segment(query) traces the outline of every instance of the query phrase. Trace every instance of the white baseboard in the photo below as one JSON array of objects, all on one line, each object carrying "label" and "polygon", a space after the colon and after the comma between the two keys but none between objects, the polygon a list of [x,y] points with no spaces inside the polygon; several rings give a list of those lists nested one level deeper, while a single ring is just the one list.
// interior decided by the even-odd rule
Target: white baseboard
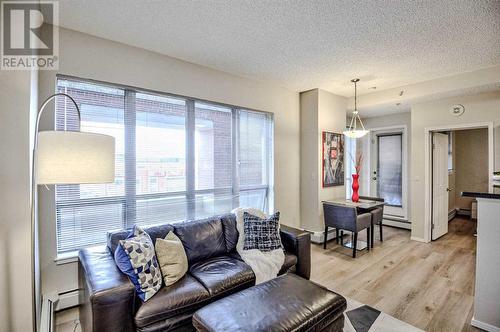
[{"label": "white baseboard", "polygon": [[493,326],[493,325],[482,322],[477,320],[473,317],[471,321],[471,325],[489,332],[500,332],[500,327]]},{"label": "white baseboard", "polygon": [[411,240],[425,243],[427,243],[429,242],[425,241],[425,239],[418,237],[411,236]]}]

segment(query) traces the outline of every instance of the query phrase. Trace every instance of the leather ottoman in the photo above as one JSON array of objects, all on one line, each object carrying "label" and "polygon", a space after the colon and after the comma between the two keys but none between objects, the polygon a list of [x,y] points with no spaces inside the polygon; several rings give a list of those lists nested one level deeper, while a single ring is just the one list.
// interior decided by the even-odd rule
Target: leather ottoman
[{"label": "leather ottoman", "polygon": [[193,317],[193,326],[199,331],[246,331],[251,332],[266,331],[343,331],[344,319],[343,313],[346,308],[346,302],[345,298],[321,286],[295,275],[288,274],[231,295],[208,305],[197,311]]}]

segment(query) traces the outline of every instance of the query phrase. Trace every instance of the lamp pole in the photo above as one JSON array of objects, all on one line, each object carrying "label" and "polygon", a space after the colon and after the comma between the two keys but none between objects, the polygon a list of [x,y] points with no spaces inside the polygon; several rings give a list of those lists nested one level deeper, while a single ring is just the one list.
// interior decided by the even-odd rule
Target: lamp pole
[{"label": "lamp pole", "polygon": [[32,308],[33,330],[34,332],[38,331],[38,310],[39,296],[40,296],[38,287],[40,286],[39,265],[39,259],[37,259],[37,247],[38,227],[36,215],[37,189],[37,169],[36,154],[37,150],[39,126],[41,117],[45,108],[50,101],[58,96],[62,96],[68,98],[75,106],[77,113],[79,123],[81,120],[81,114],[78,106],[75,100],[67,94],[63,93],[57,93],[48,97],[42,104],[38,110],[35,126],[34,141],[32,156],[31,181],[31,274],[32,296]]}]

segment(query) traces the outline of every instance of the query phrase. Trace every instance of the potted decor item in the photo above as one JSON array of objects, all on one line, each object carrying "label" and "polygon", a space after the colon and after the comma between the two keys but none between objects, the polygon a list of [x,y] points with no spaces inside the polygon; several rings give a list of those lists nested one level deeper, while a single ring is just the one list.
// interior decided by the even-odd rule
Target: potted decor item
[{"label": "potted decor item", "polygon": [[359,188],[359,174],[361,169],[361,165],[363,158],[362,154],[359,154],[355,161],[353,158],[353,161],[355,165],[355,174],[352,174],[352,180],[353,178],[352,185],[352,195],[351,200],[354,202],[359,202],[359,192],[358,194]]}]

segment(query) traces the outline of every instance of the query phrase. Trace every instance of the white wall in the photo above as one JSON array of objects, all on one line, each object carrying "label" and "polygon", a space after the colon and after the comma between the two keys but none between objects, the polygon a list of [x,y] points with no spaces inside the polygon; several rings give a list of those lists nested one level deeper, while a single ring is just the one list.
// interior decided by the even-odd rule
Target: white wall
[{"label": "white wall", "polygon": [[[425,210],[425,186],[424,182],[425,174],[425,165],[424,130],[428,127],[466,124],[482,122],[494,122],[494,168],[500,170],[500,92],[492,92],[469,96],[449,98],[415,105],[412,107],[411,114],[411,196],[412,218],[412,237],[424,240],[425,236],[424,224]],[[450,107],[455,104],[461,104],[465,106],[466,112],[461,117],[456,117],[450,114]]]},{"label": "white wall", "polygon": [[318,157],[318,106],[318,89],[300,93],[300,142],[301,146],[300,153],[300,197],[301,227],[305,229],[311,229],[316,223],[315,219],[319,208],[318,189],[321,180],[318,171],[321,161]]},{"label": "white wall", "polygon": [[347,98],[335,95],[323,90],[315,89],[301,93],[301,197],[301,227],[310,231],[319,232],[324,231],[323,210],[321,201],[336,198],[341,198],[345,197],[345,185],[325,188],[322,187],[322,132],[326,131],[338,133],[342,133],[345,129],[346,125],[346,120]]},{"label": "white wall", "polygon": [[489,179],[488,172],[488,131],[485,127],[480,129],[464,130],[458,130],[454,132],[455,148],[455,184],[453,193],[455,194],[455,207],[459,209],[470,210],[474,198],[461,196],[461,191],[487,192]]},{"label": "white wall", "polygon": [[[319,92],[318,117],[318,122],[319,124],[317,137],[319,142],[318,147],[319,165],[318,169],[320,180],[318,184],[319,192],[319,202],[330,199],[345,197],[345,185],[332,187],[323,188],[321,179],[322,173],[322,152],[323,148],[322,143],[322,135],[323,131],[338,133],[342,134],[346,127],[347,98],[330,93],[320,89]],[[319,211],[319,221],[320,231],[324,228],[322,203],[320,204]]]},{"label": "white wall", "polygon": [[[155,90],[235,105],[274,113],[275,127],[275,168],[274,175],[275,209],[281,211],[281,220],[284,225],[299,226],[300,222],[299,177],[300,130],[299,123],[299,94],[274,85],[243,78],[189,63],[141,49],[65,29],[60,29],[60,68],[58,73]],[[56,254],[55,223],[55,213],[53,191],[47,193],[45,189],[40,189],[40,221],[44,226],[41,231],[42,245],[42,274],[44,291],[65,291],[77,289],[77,263],[57,265],[53,261]],[[40,73],[40,96],[44,98],[55,91],[56,71]],[[50,127],[54,118],[44,121],[45,127]]]},{"label": "white wall", "polygon": [[0,200],[2,204],[0,212],[0,331],[24,332],[32,330],[31,313],[31,235],[30,210],[30,173],[32,126],[37,102],[36,95],[36,90],[32,91],[36,84],[36,74],[32,74],[28,71],[0,71],[0,143]]}]

